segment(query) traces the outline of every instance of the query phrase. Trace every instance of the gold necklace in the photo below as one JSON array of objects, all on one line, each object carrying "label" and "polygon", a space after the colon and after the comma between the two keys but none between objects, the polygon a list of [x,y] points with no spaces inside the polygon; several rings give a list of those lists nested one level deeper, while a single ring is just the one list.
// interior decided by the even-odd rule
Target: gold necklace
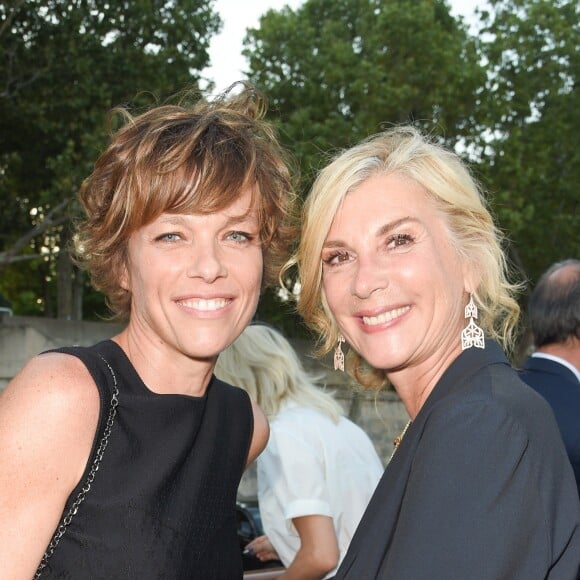
[{"label": "gold necklace", "polygon": [[412,422],[412,420],[409,420],[402,431],[399,436],[395,437],[393,441],[394,448],[391,455],[389,459],[389,463],[391,461],[393,457],[404,437],[406,433]]}]

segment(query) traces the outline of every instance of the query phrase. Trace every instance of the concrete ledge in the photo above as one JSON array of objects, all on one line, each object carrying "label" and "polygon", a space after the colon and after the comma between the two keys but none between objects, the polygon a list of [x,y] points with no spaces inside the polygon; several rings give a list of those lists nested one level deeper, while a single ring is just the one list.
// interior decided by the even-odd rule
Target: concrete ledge
[{"label": "concrete ledge", "polygon": [[0,391],[8,383],[30,358],[46,350],[68,345],[75,345],[86,346],[115,335],[123,328],[123,324],[101,322],[71,321],[34,317],[2,316],[0,320]]}]

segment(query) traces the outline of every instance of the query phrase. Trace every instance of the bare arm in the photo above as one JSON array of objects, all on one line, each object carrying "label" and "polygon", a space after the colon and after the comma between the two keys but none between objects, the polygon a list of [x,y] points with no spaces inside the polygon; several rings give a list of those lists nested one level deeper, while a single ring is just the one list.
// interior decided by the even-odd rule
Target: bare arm
[{"label": "bare arm", "polygon": [[267,419],[259,406],[252,399],[252,407],[254,418],[254,430],[246,464],[246,467],[252,463],[263,450],[265,448],[269,438],[269,425]]},{"label": "bare arm", "polygon": [[33,358],[7,387],[0,397],[0,561],[2,565],[2,578],[6,580],[31,579],[59,522],[66,500],[79,481],[85,468],[96,431],[99,409],[98,391],[88,371],[77,358],[66,355],[52,353]]},{"label": "bare arm", "polygon": [[323,578],[338,565],[339,550],[332,517],[318,515],[296,517],[292,520],[300,537],[301,545],[294,559],[284,574],[279,577],[285,580],[318,580]]},{"label": "bare arm", "polygon": [[[279,577],[287,580],[318,580],[324,578],[326,574],[335,568],[338,564],[339,552],[332,519],[326,516],[315,515],[296,518],[292,520],[300,536],[301,546],[294,559],[285,572]],[[268,536],[264,535],[256,538],[247,545],[258,559],[263,562],[280,559]]]}]

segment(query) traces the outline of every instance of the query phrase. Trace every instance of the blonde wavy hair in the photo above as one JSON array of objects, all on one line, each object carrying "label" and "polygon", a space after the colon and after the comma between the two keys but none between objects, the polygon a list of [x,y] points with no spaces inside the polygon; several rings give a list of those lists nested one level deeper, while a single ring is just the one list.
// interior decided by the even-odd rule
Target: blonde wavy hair
[{"label": "blonde wavy hair", "polygon": [[343,413],[342,408],[329,392],[325,392],[317,385],[324,377],[324,373],[316,374],[307,372],[293,347],[284,336],[272,328],[262,324],[252,324],[244,330],[237,340],[220,354],[214,371],[216,376],[222,380],[243,389],[255,400],[269,419],[275,417],[286,402],[293,402],[302,406],[316,409],[337,422]]},{"label": "blonde wavy hair", "polygon": [[[298,266],[300,289],[297,307],[307,325],[320,336],[319,355],[326,354],[336,345],[339,332],[336,322],[328,307],[323,290],[321,254],[323,245],[335,215],[345,196],[372,176],[395,173],[410,179],[422,186],[435,205],[446,217],[451,241],[460,259],[472,265],[479,277],[480,282],[473,295],[479,309],[478,323],[483,329],[486,335],[499,341],[508,349],[513,345],[520,309],[514,296],[521,286],[509,281],[510,271],[502,248],[503,236],[495,225],[480,187],[458,155],[431,141],[412,126],[404,126],[390,129],[371,137],[357,145],[338,154],[330,164],[321,171],[303,208],[301,241],[295,254],[287,263],[281,274],[281,280],[291,268]],[[361,384],[371,387],[384,383],[384,373],[368,367],[356,353],[350,360],[349,370]]]},{"label": "blonde wavy hair", "polygon": [[296,236],[294,219],[295,193],[287,155],[279,144],[270,124],[263,120],[266,110],[265,98],[249,85],[243,85],[240,93],[230,90],[209,101],[199,97],[193,104],[168,104],[154,107],[134,118],[127,109],[119,108],[112,111],[125,121],[123,125],[112,137],[111,143],[97,161],[93,172],[82,185],[79,198],[86,216],[77,226],[74,254],[77,264],[89,272],[93,286],[105,294],[110,308],[119,319],[129,318],[132,295],[119,285],[119,275],[127,261],[127,246],[130,235],[164,213],[184,214],[188,213],[207,214],[226,209],[248,187],[258,207],[261,239],[264,257],[264,285],[274,282]]}]

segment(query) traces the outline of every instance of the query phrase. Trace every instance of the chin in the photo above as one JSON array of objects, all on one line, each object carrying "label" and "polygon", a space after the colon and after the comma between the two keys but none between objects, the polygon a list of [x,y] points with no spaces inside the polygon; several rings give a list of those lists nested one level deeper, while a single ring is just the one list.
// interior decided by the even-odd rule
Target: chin
[{"label": "chin", "polygon": [[224,341],[219,341],[211,342],[207,341],[203,343],[189,343],[188,345],[184,345],[186,353],[192,358],[200,360],[215,360],[220,353],[228,346]]},{"label": "chin", "polygon": [[395,369],[399,369],[404,364],[405,358],[401,355],[391,352],[388,347],[384,347],[381,352],[369,352],[367,357],[361,353],[361,355],[367,363],[376,369],[382,370],[387,372]]}]

